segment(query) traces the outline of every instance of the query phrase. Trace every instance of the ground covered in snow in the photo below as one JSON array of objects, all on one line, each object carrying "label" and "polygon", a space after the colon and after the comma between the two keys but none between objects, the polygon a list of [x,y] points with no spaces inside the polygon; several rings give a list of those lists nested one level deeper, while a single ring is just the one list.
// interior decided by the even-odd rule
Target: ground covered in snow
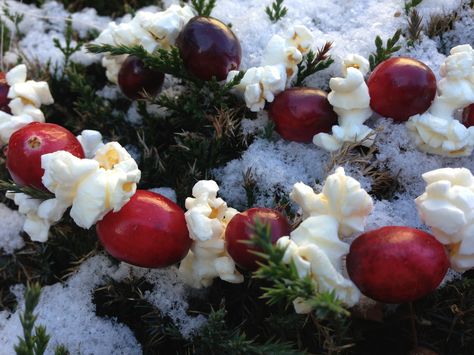
[{"label": "ground covered in snow", "polygon": [[[72,353],[95,354],[140,354],[140,347],[129,328],[113,319],[97,317],[91,298],[93,290],[104,282],[108,276],[120,281],[133,273],[143,275],[154,287],[145,298],[172,318],[186,337],[206,321],[203,316],[187,316],[186,289],[177,277],[175,268],[155,271],[148,271],[123,265],[112,265],[105,256],[96,256],[83,263],[78,272],[64,282],[45,287],[38,308],[38,322],[45,325],[52,337],[49,348],[50,353],[57,343],[64,343]],[[280,33],[293,24],[303,24],[311,30],[315,38],[314,49],[329,41],[335,42],[332,54],[337,63],[307,80],[307,86],[326,89],[329,78],[340,75],[339,66],[342,57],[350,53],[356,53],[366,57],[374,50],[374,39],[379,34],[385,41],[398,29],[406,27],[406,19],[403,9],[403,1],[397,0],[322,1],[284,0],[289,13],[280,21],[272,25],[264,11],[264,6],[271,1],[236,0],[218,0],[212,15],[226,23],[232,23],[232,29],[240,40],[243,51],[242,68],[258,65],[264,48],[272,35]],[[230,206],[241,208],[245,205],[245,192],[242,186],[242,174],[251,169],[257,185],[256,205],[272,207],[275,194],[287,195],[295,182],[302,181],[318,189],[329,172],[330,154],[311,144],[303,144],[284,141],[275,133],[272,138],[256,138],[241,157],[215,170],[215,177],[221,188],[220,193]],[[375,165],[396,177],[399,185],[390,199],[375,199],[375,208],[368,221],[367,230],[387,225],[403,225],[427,229],[419,220],[413,200],[424,191],[425,185],[421,178],[423,172],[442,167],[465,167],[474,172],[474,161],[472,157],[448,158],[425,154],[416,149],[403,124],[395,124],[382,117],[373,117],[367,125],[378,128]],[[64,42],[65,19],[71,15],[74,30],[84,37],[90,31],[101,31],[111,19],[98,15],[94,9],[86,9],[70,15],[59,2],[48,1],[40,8],[15,1],[6,1],[10,11],[25,14],[18,26],[24,36],[15,50],[30,61],[45,65],[50,61],[52,69],[61,63],[62,53],[54,46],[52,38]],[[409,49],[405,45],[399,54],[414,57],[426,63],[438,76],[438,69],[447,54],[443,47],[446,43],[450,46],[474,42],[474,18],[471,13],[460,13],[455,28],[440,38],[431,39],[422,34],[422,41]],[[20,235],[22,216],[0,204],[0,247],[4,253],[11,253],[24,245]],[[18,315],[23,310],[22,287],[18,286],[13,290],[20,304],[16,313],[0,312],[0,354],[10,355],[21,331]],[[425,0],[418,7],[426,22],[432,13],[450,12],[460,7],[461,0]],[[260,113],[257,120],[246,120],[244,126],[247,134],[258,134],[266,126],[268,119],[265,113]],[[363,176],[360,167],[349,164],[344,167],[370,192],[373,182],[370,176]],[[72,60],[85,64],[94,62],[98,58],[84,51],[73,56]],[[114,89],[103,88],[99,95],[113,99],[118,94]],[[132,108],[128,113],[130,119],[139,122],[138,113]],[[166,6],[179,1],[162,1]],[[3,60],[16,60],[13,54]],[[173,196],[173,191],[161,190]],[[122,20],[127,21],[131,16],[125,16]]]}]

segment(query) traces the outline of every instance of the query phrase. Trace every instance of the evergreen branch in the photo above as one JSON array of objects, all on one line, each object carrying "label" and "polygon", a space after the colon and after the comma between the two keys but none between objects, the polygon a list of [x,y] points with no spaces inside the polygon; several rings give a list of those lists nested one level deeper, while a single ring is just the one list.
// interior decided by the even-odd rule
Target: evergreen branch
[{"label": "evergreen branch", "polygon": [[388,39],[386,43],[386,47],[383,46],[383,42],[380,36],[377,36],[375,40],[376,52],[372,53],[369,57],[369,61],[371,70],[374,70],[377,65],[386,60],[390,58],[392,54],[398,51],[402,46],[396,45],[400,38],[401,34],[401,30],[399,28],[393,36],[393,37]]},{"label": "evergreen branch", "polygon": [[410,11],[408,21],[408,26],[407,30],[408,38],[408,44],[409,46],[413,46],[415,42],[419,41],[420,39],[421,32],[423,28],[422,23],[422,18],[419,13],[416,9],[414,9]]},{"label": "evergreen branch", "polygon": [[69,355],[70,353],[68,349],[62,344],[56,347],[54,355]]},{"label": "evergreen branch", "polygon": [[199,348],[198,353],[223,354],[253,354],[257,355],[270,354],[282,355],[303,354],[303,352],[295,350],[290,342],[286,342],[272,341],[271,339],[262,344],[256,343],[255,339],[248,339],[245,333],[241,333],[238,328],[232,329],[228,329],[225,320],[226,312],[223,307],[216,311],[212,310],[209,316],[208,321],[205,326],[201,329],[198,340]]},{"label": "evergreen branch", "polygon": [[191,1],[192,5],[198,14],[200,16],[209,17],[212,11],[216,4],[216,0],[208,0],[210,1],[202,0],[193,0]]},{"label": "evergreen branch", "polygon": [[285,6],[282,6],[284,0],[276,0],[272,3],[271,7],[267,6],[265,9],[265,11],[271,21],[275,23],[286,15],[288,10]]},{"label": "evergreen branch", "polygon": [[31,197],[31,198],[45,200],[50,199],[55,197],[54,194],[48,191],[41,190],[37,188],[28,186],[20,186],[11,181],[0,180],[0,191],[8,191],[16,193],[23,193]]},{"label": "evergreen branch", "polygon": [[133,55],[139,58],[144,62],[145,66],[179,78],[195,81],[197,80],[189,75],[185,69],[181,58],[177,47],[172,47],[169,51],[161,48],[156,50],[151,54],[146,51],[143,47],[138,45],[132,46],[124,46],[126,45],[114,46],[105,44],[101,45],[93,44],[88,44],[86,47],[90,53],[108,53],[112,55],[122,55],[126,54]]},{"label": "evergreen branch", "polygon": [[253,277],[270,281],[273,285],[270,287],[261,288],[264,292],[262,298],[267,299],[267,303],[271,305],[279,303],[284,303],[288,305],[298,298],[303,299],[311,306],[318,317],[324,318],[330,315],[339,316],[348,316],[349,312],[343,307],[341,302],[337,298],[334,292],[317,292],[315,282],[308,276],[300,278],[294,263],[287,264],[282,260],[286,250],[274,246],[271,242],[270,224],[263,224],[256,220],[254,230],[255,235],[251,242],[263,251],[257,254],[265,259],[265,263],[261,263],[259,269],[254,273]]},{"label": "evergreen branch", "polygon": [[410,11],[420,4],[423,0],[411,0],[409,1],[405,1],[404,8],[406,16],[407,15],[411,12]]},{"label": "evergreen branch", "polygon": [[[25,294],[25,309],[24,313],[20,315],[20,321],[23,328],[24,338],[19,337],[19,343],[13,347],[18,355],[39,355],[44,354],[50,337],[46,334],[46,330],[44,326],[35,327],[35,323],[37,319],[37,315],[32,314],[39,301],[41,290],[40,284],[36,284],[28,285]],[[35,333],[33,335],[33,328]]]},{"label": "evergreen branch", "polygon": [[325,69],[329,67],[334,61],[328,53],[332,47],[333,42],[326,42],[323,47],[322,47],[315,53],[311,50],[307,53],[300,64],[298,64],[298,72],[296,81],[295,86],[301,86],[306,78],[317,72]]},{"label": "evergreen branch", "polygon": [[[79,41],[76,45],[72,45],[73,40],[73,36],[72,19],[70,15],[66,21],[65,42],[65,46],[63,47],[57,38],[53,38],[53,42],[56,48],[58,48],[64,55],[64,68],[68,67],[70,59],[73,54],[81,49],[83,43]],[[64,70],[63,75],[64,77]]]}]

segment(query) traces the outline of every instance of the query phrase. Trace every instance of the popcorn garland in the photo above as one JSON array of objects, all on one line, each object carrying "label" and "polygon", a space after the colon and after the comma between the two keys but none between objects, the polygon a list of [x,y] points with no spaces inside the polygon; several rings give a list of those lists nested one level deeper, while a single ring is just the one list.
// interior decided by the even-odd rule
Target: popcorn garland
[{"label": "popcorn garland", "polygon": [[474,217],[472,212],[474,208],[474,177],[468,169],[462,168],[444,168],[431,171],[421,175],[427,184],[425,192],[415,200],[421,220],[430,227],[437,240],[447,246],[452,268],[457,271],[462,272],[474,267]]},{"label": "popcorn garland", "polygon": [[42,81],[38,82],[30,80],[27,81],[27,70],[26,65],[22,64],[13,68],[6,74],[5,79],[9,87],[8,96],[11,100],[8,105],[11,111],[11,114],[0,110],[0,143],[4,144],[8,143],[10,137],[14,132],[32,122],[44,122],[45,120],[43,113],[40,109],[41,105],[48,105],[54,102],[47,83]]},{"label": "popcorn garland", "polygon": [[[110,22],[108,26],[93,43],[99,44],[105,44],[117,46],[123,45],[127,46],[140,45],[148,52],[151,53],[158,48],[168,49],[175,44],[179,33],[188,21],[195,15],[191,7],[187,6],[172,5],[163,12],[153,12],[139,11],[130,22],[124,23],[118,25],[114,22]],[[110,82],[117,84],[118,80],[118,73],[122,64],[129,55],[105,55],[102,59],[102,66],[106,68],[106,76]]]},{"label": "popcorn garland", "polygon": [[474,49],[468,44],[452,48],[449,55],[441,66],[440,73],[443,78],[438,83],[438,92],[428,112],[420,115],[412,116],[407,123],[407,127],[419,148],[425,152],[454,157],[469,156],[474,148],[474,127],[467,128],[453,117],[457,109],[463,108],[474,102]]},{"label": "popcorn garland", "polygon": [[111,142],[104,145],[99,132],[85,130],[78,138],[83,146],[87,156],[92,158],[80,159],[68,152],[60,151],[43,155],[41,161],[42,167],[45,171],[42,181],[46,188],[55,194],[55,198],[44,200],[34,199],[23,193],[7,192],[6,196],[14,201],[18,205],[20,213],[26,214],[24,230],[34,241],[45,242],[48,238],[48,233],[51,225],[59,221],[68,208],[71,207],[70,215],[77,225],[87,229],[105,216],[110,211],[117,212],[135,193],[141,174],[135,161],[125,149],[118,142]]},{"label": "popcorn garland", "polygon": [[[320,194],[315,194],[312,188],[302,183],[295,184],[293,190],[290,194],[291,199],[301,206],[304,220],[289,236],[280,238],[277,242],[278,247],[286,249],[284,259],[286,263],[294,262],[300,277],[310,276],[313,280],[318,291],[334,291],[337,298],[349,306],[354,306],[359,300],[361,294],[353,282],[343,276],[342,257],[349,253],[349,245],[339,239],[364,230],[365,220],[373,208],[372,199],[356,180],[345,175],[344,169],[340,167],[331,175],[327,179]],[[309,313],[312,309],[303,299],[296,299],[294,303],[295,311],[299,313]]]},{"label": "popcorn garland", "polygon": [[[302,61],[303,57],[309,50],[313,41],[313,37],[309,29],[302,25],[298,25],[290,29],[284,37],[275,34],[270,40],[265,49],[260,67],[253,67],[248,69],[245,73],[241,81],[233,90],[243,96],[247,106],[251,111],[256,112],[261,111],[264,107],[266,102],[273,102],[276,95],[284,90],[291,82],[296,75],[298,71],[297,65]],[[230,71],[227,78],[228,83],[240,72],[236,71]]]},{"label": "popcorn garland", "polygon": [[348,56],[342,63],[342,69],[344,78],[331,78],[329,84],[331,91],[328,96],[328,100],[339,117],[338,119],[339,125],[332,126],[332,135],[324,133],[320,133],[314,136],[313,141],[314,144],[328,151],[335,151],[340,149],[345,142],[357,142],[367,147],[372,146],[374,139],[373,130],[363,124],[372,114],[369,92],[364,76],[369,71],[369,62],[364,58],[358,55],[353,54]]},{"label": "popcorn garland", "polygon": [[217,198],[218,186],[214,180],[201,180],[194,185],[192,192],[193,197],[187,198],[185,204],[187,211],[185,217],[190,236],[194,241],[188,254],[181,262],[179,269],[179,273],[186,284],[196,288],[206,287],[211,285],[215,276],[232,283],[243,283],[243,277],[236,269],[235,263],[226,251],[224,236],[226,225],[238,211],[228,207],[225,201],[221,198]]}]

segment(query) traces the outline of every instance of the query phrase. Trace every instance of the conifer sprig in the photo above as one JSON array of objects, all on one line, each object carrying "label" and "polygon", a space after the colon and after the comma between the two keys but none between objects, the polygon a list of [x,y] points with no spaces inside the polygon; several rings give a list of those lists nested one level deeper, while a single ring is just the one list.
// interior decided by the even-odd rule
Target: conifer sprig
[{"label": "conifer sprig", "polygon": [[33,314],[35,308],[38,304],[41,292],[41,288],[39,284],[33,284],[28,286],[25,292],[25,311],[20,315],[20,319],[23,329],[23,338],[19,338],[19,343],[14,348],[17,354],[18,355],[39,355],[44,354],[50,338],[46,333],[46,328],[43,326],[35,326],[37,316]]},{"label": "conifer sprig", "polygon": [[315,53],[311,50],[307,53],[300,64],[298,64],[298,72],[296,81],[295,86],[301,86],[306,78],[312,75],[317,72],[325,69],[329,67],[334,61],[329,54],[333,44],[332,42],[326,42],[323,47],[322,47]]},{"label": "conifer sprig", "polygon": [[401,29],[398,29],[392,37],[388,39],[386,43],[386,47],[384,47],[383,42],[380,36],[377,36],[375,40],[376,51],[369,56],[369,61],[371,70],[375,69],[375,67],[383,61],[391,57],[392,54],[400,50],[401,46],[396,45],[400,38],[401,34]]},{"label": "conifer sprig", "polygon": [[335,292],[317,292],[315,282],[308,276],[304,278],[300,278],[294,263],[286,264],[283,260],[285,250],[274,246],[271,242],[270,224],[262,224],[256,219],[254,230],[254,238],[250,241],[256,246],[262,249],[262,253],[255,253],[264,258],[265,262],[260,264],[259,269],[255,272],[253,276],[258,279],[266,280],[274,284],[270,287],[263,287],[264,292],[262,298],[267,299],[267,303],[271,305],[279,303],[291,304],[297,298],[304,299],[313,308],[315,313],[318,318],[325,318],[331,315],[338,316],[348,316],[349,312],[343,307],[341,302],[336,297]]},{"label": "conifer sprig", "polygon": [[410,1],[405,1],[404,8],[406,16],[407,15],[411,12],[410,11],[420,4],[424,0],[408,0]]},{"label": "conifer sprig", "polygon": [[284,0],[276,0],[270,5],[272,6],[266,6],[265,11],[271,21],[275,23],[282,18],[287,14],[288,10],[285,6],[282,5]]},{"label": "conifer sprig", "polygon": [[81,49],[83,42],[80,41],[73,45],[73,34],[74,34],[72,26],[72,19],[70,15],[66,21],[65,42],[64,48],[61,44],[58,38],[53,38],[53,42],[56,48],[58,48],[64,55],[64,68],[68,67],[70,59],[73,54]]},{"label": "conifer sprig", "polygon": [[121,55],[126,54],[133,55],[141,59],[147,67],[172,75],[178,78],[186,79],[192,81],[196,81],[196,79],[189,75],[185,69],[181,57],[180,57],[178,48],[173,47],[169,50],[163,49],[162,48],[158,49],[152,54],[148,53],[143,47],[138,45],[132,46],[124,46],[126,45],[115,46],[104,44],[100,45],[94,44],[88,44],[87,49],[93,53],[109,53],[113,55]]},{"label": "conifer sprig", "polygon": [[216,4],[216,0],[207,0],[209,1],[203,0],[192,0],[191,3],[194,8],[198,14],[199,16],[203,16],[208,17],[211,13]]},{"label": "conifer sprig", "polygon": [[33,187],[25,186],[20,186],[16,184],[12,181],[8,181],[0,180],[0,191],[10,191],[16,193],[24,193],[30,196],[31,198],[45,200],[49,199],[54,198],[54,194],[50,192],[41,190],[37,188]]}]

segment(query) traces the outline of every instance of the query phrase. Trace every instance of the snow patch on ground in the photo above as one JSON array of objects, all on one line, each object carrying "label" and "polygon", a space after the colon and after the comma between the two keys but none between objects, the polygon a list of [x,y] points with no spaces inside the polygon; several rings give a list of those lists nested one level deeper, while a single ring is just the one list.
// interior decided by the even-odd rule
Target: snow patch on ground
[{"label": "snow patch on ground", "polygon": [[21,234],[25,217],[16,211],[12,210],[5,205],[0,203],[0,219],[1,223],[0,234],[0,254],[2,250],[6,254],[12,254],[16,250],[22,248],[25,244]]}]

